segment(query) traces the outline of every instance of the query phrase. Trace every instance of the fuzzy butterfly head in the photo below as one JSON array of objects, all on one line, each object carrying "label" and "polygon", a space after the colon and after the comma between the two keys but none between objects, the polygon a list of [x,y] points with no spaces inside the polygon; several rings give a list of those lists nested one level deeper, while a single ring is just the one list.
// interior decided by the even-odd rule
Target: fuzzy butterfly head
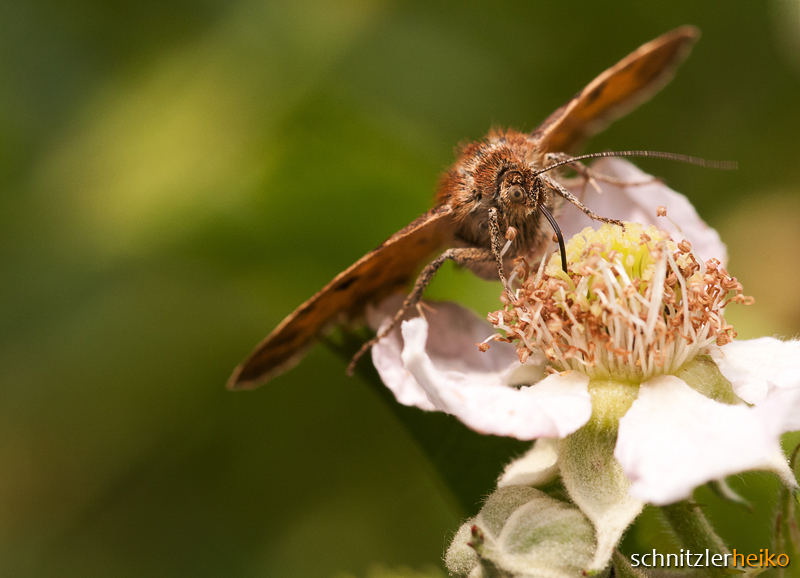
[{"label": "fuzzy butterfly head", "polygon": [[541,230],[539,209],[546,200],[542,181],[535,173],[535,144],[529,135],[513,130],[493,130],[482,140],[465,146],[459,152],[457,161],[445,174],[440,185],[438,197],[439,202],[450,206],[454,211],[459,226],[458,237],[476,246],[489,246],[489,210],[496,208],[504,225],[514,227],[520,234],[519,246],[530,247],[538,244]]}]

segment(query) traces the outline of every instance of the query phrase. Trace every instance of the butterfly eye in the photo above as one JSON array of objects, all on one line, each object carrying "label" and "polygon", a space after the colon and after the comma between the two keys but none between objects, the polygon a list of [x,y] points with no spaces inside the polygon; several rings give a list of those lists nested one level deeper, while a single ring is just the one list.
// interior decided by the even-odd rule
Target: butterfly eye
[{"label": "butterfly eye", "polygon": [[514,185],[508,191],[508,197],[511,202],[518,204],[524,204],[526,200],[524,190],[519,186]]}]

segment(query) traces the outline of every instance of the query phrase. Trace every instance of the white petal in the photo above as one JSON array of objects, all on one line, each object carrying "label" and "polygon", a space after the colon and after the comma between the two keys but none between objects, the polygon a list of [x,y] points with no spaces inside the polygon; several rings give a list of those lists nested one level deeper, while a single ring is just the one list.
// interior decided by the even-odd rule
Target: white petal
[{"label": "white petal", "polygon": [[777,436],[787,432],[800,431],[800,388],[793,389],[775,389],[764,402],[755,407],[753,411],[771,432]]},{"label": "white petal", "polygon": [[[685,196],[672,190],[661,182],[625,188],[600,182],[602,195],[597,193],[591,185],[586,186],[582,196],[584,204],[594,212],[605,217],[656,226],[668,232],[674,240],[688,239],[701,258],[705,260],[715,258],[725,264],[727,260],[727,251],[717,232],[703,221]],[[652,178],[628,161],[617,158],[605,158],[591,165],[596,172],[631,182],[641,182]],[[598,226],[581,211],[569,203],[565,203],[566,207],[559,222],[566,236],[570,237],[588,226]],[[666,206],[668,218],[656,218],[657,206]],[[571,187],[574,195],[581,197],[583,186]],[[678,232],[672,221],[680,228],[682,233]]]},{"label": "white petal", "polygon": [[748,403],[757,404],[765,400],[770,392],[777,388],[781,389],[800,388],[800,341],[783,341],[769,336],[750,340],[735,341],[718,348],[712,348],[711,354],[724,377],[730,381],[737,395]]},{"label": "white petal", "polygon": [[[469,310],[450,302],[426,302],[425,314],[429,324],[429,334],[425,347],[427,355],[438,370],[458,372],[487,383],[531,383],[540,380],[546,361],[544,357],[531,355],[524,366],[519,363],[515,347],[506,343],[493,343],[491,348],[483,354],[475,345],[496,332],[492,326]],[[400,403],[430,411],[438,409],[430,400],[426,392],[404,366],[401,357],[404,343],[399,328],[372,347],[373,362],[381,377]],[[404,296],[397,294],[385,300],[375,308],[367,309],[368,320],[372,328],[379,332],[388,325],[391,318],[401,307]]]},{"label": "white petal", "polygon": [[508,379],[512,374],[466,372],[438,367],[426,353],[425,346],[428,335],[428,323],[421,317],[403,323],[402,332],[405,345],[402,356],[404,365],[426,392],[429,398],[437,408],[454,415],[471,428],[481,433],[515,437],[524,440],[546,437],[562,438],[578,429],[587,422],[591,414],[591,399],[587,389],[588,377],[577,372],[551,375],[534,385],[517,388],[510,387],[502,382],[503,374]]},{"label": "white petal", "polygon": [[[403,342],[398,328],[374,345],[371,352],[373,363],[383,382],[394,394],[399,403],[409,406],[414,406],[427,411],[437,410],[425,392],[403,365],[401,357]],[[377,309],[368,308],[367,315],[371,327],[379,333],[389,322],[393,313],[397,311],[402,303],[402,296],[394,296],[381,303]]]},{"label": "white petal", "polygon": [[532,449],[527,452],[520,458],[508,464],[498,482],[498,488],[511,485],[521,485],[538,486],[548,483],[558,474],[558,440],[543,438],[536,441]]},{"label": "white petal", "polygon": [[765,420],[769,418],[771,407],[761,411],[742,405],[725,405],[704,397],[675,376],[659,376],[642,384],[637,398],[620,423],[615,456],[632,483],[631,494],[637,498],[659,505],[667,504],[689,497],[695,487],[714,479],[749,470],[762,469],[777,472],[785,481],[791,476],[779,443],[779,436]]}]

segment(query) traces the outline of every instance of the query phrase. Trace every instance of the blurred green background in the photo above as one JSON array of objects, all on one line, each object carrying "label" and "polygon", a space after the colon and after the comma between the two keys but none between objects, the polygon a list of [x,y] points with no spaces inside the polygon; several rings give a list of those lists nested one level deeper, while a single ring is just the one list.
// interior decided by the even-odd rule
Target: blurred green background
[{"label": "blurred green background", "polygon": [[[586,150],[651,149],[740,161],[733,174],[656,161],[638,163],[689,197],[730,246],[730,268],[757,303],[729,314],[742,336],[793,335],[800,331],[800,145],[800,1],[634,2],[435,2],[263,0],[199,1],[10,0],[0,3],[0,263],[2,267],[0,340],[0,576],[235,576],[316,577],[379,574],[374,565],[434,570],[463,515],[390,409],[361,381],[344,377],[344,361],[317,346],[297,369],[252,393],[228,393],[223,386],[231,370],[286,314],[354,260],[428,208],[438,174],[452,161],[454,144],[481,137],[493,123],[531,129],[596,75],[644,42],[680,24],[696,24],[704,36],[673,82],[657,98],[595,138]],[[763,506],[754,514],[726,509],[703,493],[710,514],[739,551],[768,547],[772,479],[750,474],[733,482]],[[432,286],[431,296],[461,300],[485,312],[494,307],[499,288],[448,268]],[[646,516],[626,540],[632,549],[660,530],[654,516]]]}]

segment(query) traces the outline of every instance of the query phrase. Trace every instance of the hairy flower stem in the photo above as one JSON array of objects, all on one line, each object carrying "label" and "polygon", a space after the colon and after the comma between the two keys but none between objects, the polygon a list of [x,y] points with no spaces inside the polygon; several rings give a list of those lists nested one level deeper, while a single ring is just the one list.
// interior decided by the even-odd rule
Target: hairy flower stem
[{"label": "hairy flower stem", "polygon": [[630,562],[626,556],[617,550],[615,550],[612,559],[614,570],[614,576],[617,578],[646,578],[647,575],[639,569],[631,566]]},{"label": "hairy flower stem", "polygon": [[[777,552],[786,553],[790,559],[794,559],[800,555],[800,528],[796,514],[796,507],[798,499],[798,494],[790,488],[784,487],[780,490],[778,509],[774,525],[773,546]],[[789,462],[790,468],[794,472],[800,450],[800,443],[793,452]],[[792,575],[783,568],[778,568],[777,573],[779,578]]]},{"label": "hairy flower stem", "polygon": [[[671,528],[679,540],[682,546],[696,553],[704,552],[707,548],[710,555],[719,554],[724,555],[730,552],[712,527],[698,505],[688,501],[681,501],[667,506],[663,506],[661,510]],[[711,567],[707,569],[710,576],[728,576],[727,569]]]}]

